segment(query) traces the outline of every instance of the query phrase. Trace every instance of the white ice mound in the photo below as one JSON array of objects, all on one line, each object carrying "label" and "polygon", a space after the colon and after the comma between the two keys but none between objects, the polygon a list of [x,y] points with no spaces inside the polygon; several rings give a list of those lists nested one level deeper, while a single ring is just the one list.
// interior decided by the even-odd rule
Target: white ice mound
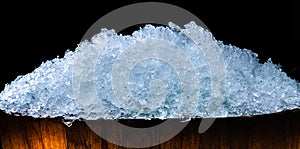
[{"label": "white ice mound", "polygon": [[[299,83],[287,76],[280,68],[269,60],[263,64],[258,63],[257,55],[249,50],[229,45],[225,45],[221,42],[216,42],[211,33],[191,22],[182,29],[172,24],[168,27],[156,27],[148,25],[129,36],[118,35],[112,30],[104,29],[92,38],[91,42],[86,41],[79,44],[75,51],[67,51],[64,58],[56,58],[46,62],[29,74],[17,77],[16,80],[6,85],[0,96],[0,109],[8,113],[17,113],[23,115],[35,117],[56,117],[61,116],[67,119],[77,119],[82,118],[88,120],[96,119],[141,118],[145,119],[158,118],[164,119],[168,118],[195,117],[230,117],[256,115],[273,113],[293,109],[299,109],[300,99]],[[212,68],[213,61],[221,61],[225,73],[218,77],[225,78],[218,96],[214,96],[213,73],[221,73]],[[217,43],[220,50],[221,58],[215,53],[209,57],[202,49],[210,49],[213,42]]]}]

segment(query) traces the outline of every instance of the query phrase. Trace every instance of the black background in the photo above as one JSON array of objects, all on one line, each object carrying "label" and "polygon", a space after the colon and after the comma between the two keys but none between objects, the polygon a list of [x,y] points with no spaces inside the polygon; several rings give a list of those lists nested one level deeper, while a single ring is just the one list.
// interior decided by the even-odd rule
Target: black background
[{"label": "black background", "polygon": [[[32,71],[43,62],[54,58],[57,56],[63,57],[64,53],[67,49],[74,50],[84,34],[92,24],[105,14],[118,8],[126,5],[143,1],[113,1],[99,1],[96,3],[83,1],[66,3],[55,2],[47,3],[24,3],[12,2],[9,4],[2,4],[1,15],[1,44],[0,63],[1,67],[0,89],[2,90],[5,84],[10,82],[15,79],[18,75],[23,75]],[[300,41],[298,35],[299,34],[298,23],[299,16],[296,11],[299,7],[295,2],[289,1],[280,2],[230,1],[231,2],[211,0],[209,1],[160,1],[176,5],[190,11],[203,21],[212,32],[216,39],[224,41],[225,44],[232,44],[242,48],[250,49],[259,54],[259,59],[263,62],[271,57],[274,63],[282,65],[283,70],[290,76],[300,80],[299,71],[300,62],[298,53],[299,49],[298,45]]]}]

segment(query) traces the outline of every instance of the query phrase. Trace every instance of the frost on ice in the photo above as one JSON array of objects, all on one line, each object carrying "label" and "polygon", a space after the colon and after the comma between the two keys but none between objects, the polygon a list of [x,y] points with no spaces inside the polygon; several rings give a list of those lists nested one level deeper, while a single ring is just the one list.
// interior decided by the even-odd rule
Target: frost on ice
[{"label": "frost on ice", "polygon": [[[68,120],[72,120],[81,118],[89,120],[96,119],[142,118],[147,119],[155,118],[206,117],[232,117],[267,114],[294,109],[299,109],[300,103],[300,84],[290,78],[276,65],[270,60],[262,64],[258,62],[256,53],[230,45],[224,45],[221,41],[217,41],[224,61],[225,74],[224,89],[221,110],[211,115],[207,114],[208,105],[211,98],[211,73],[207,59],[199,48],[205,48],[206,44],[198,45],[185,34],[197,29],[197,33],[192,33],[196,40],[204,40],[208,43],[215,41],[209,32],[191,22],[182,29],[172,24],[168,27],[156,27],[148,25],[129,36],[118,35],[112,30],[104,29],[92,38],[91,42],[86,41],[79,44],[75,51],[67,51],[64,58],[57,58],[45,62],[31,73],[18,77],[4,88],[0,95],[0,109],[11,114],[18,114],[35,117],[56,117],[61,116]],[[181,95],[187,92],[193,92],[198,96],[185,97],[193,99],[187,100],[182,100]],[[197,90],[188,87],[198,86]],[[187,81],[186,86],[180,81]],[[147,54],[153,57],[145,58]],[[83,55],[84,59],[77,59]],[[181,77],[186,76],[186,80]]]}]

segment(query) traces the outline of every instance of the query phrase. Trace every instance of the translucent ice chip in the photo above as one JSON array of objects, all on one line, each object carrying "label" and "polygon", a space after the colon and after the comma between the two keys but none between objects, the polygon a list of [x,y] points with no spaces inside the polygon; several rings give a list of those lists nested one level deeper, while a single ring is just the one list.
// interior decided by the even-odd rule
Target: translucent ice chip
[{"label": "translucent ice chip", "polygon": [[[45,62],[31,73],[18,77],[4,88],[0,95],[0,109],[8,113],[25,115],[35,117],[56,117],[61,116],[68,120],[72,120],[81,118],[89,120],[97,119],[142,118],[147,119],[156,118],[207,117],[230,117],[256,115],[273,113],[293,109],[299,109],[300,99],[299,83],[289,77],[276,65],[270,60],[262,64],[258,62],[257,55],[249,50],[217,42],[223,60],[225,71],[224,89],[221,110],[211,115],[207,114],[209,103],[212,99],[212,70],[208,59],[201,49],[206,48],[212,42],[216,42],[211,33],[191,22],[182,29],[172,24],[168,27],[156,27],[148,25],[129,36],[118,35],[112,30],[104,29],[92,38],[91,42],[86,41],[79,44],[75,51],[67,51],[64,58],[57,58]],[[216,56],[215,60],[219,60]]]}]

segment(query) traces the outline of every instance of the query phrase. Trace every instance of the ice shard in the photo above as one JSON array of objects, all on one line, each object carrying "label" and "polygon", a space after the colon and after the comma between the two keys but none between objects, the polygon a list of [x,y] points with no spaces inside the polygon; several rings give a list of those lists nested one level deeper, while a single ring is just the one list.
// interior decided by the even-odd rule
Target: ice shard
[{"label": "ice shard", "polygon": [[[67,119],[84,119],[88,120],[105,118],[110,119],[128,118],[126,119],[141,118],[147,119],[156,118],[206,117],[232,117],[267,114],[300,108],[300,84],[286,75],[278,65],[272,63],[270,59],[264,63],[259,63],[256,53],[230,45],[224,45],[221,41],[217,42],[224,61],[225,75],[224,89],[221,110],[213,115],[207,115],[207,110],[208,103],[211,99],[211,74],[207,59],[199,48],[207,46],[195,44],[186,34],[196,28],[201,30],[201,34],[192,33],[195,39],[209,41],[214,40],[209,32],[192,22],[183,28],[179,28],[173,24],[168,27],[156,27],[148,25],[135,32],[130,36],[119,35],[112,30],[103,29],[100,33],[94,36],[90,42],[86,41],[79,44],[75,51],[67,51],[63,58],[57,58],[44,62],[32,72],[26,75],[17,77],[14,81],[6,85],[0,96],[0,109],[10,114],[18,114],[35,117],[56,117],[61,116]],[[188,101],[180,100],[180,96],[186,92],[195,92],[194,97],[186,97],[193,99]],[[91,72],[94,78],[84,70],[94,63],[95,71]],[[188,75],[187,86],[181,84],[181,75]],[[86,81],[74,87],[74,78],[84,79]],[[127,91],[131,91],[130,98],[122,103],[122,97],[127,95]],[[76,95],[87,98],[83,101],[76,101]],[[167,54],[160,54],[160,50],[172,51]],[[82,61],[78,62],[77,56],[85,56]],[[142,57],[148,54],[153,54],[151,59]],[[195,90],[188,88],[194,85],[200,86]],[[80,71],[74,72],[74,67],[81,67]],[[125,91],[122,85],[130,87]],[[120,67],[123,63],[128,63],[128,65]],[[94,51],[102,51],[95,55]],[[77,89],[80,89],[81,93],[77,94]],[[82,51],[89,51],[81,55]],[[182,111],[189,111],[187,115]],[[144,53],[138,53],[142,49]],[[137,58],[142,59],[137,62]],[[197,105],[194,109],[192,105]],[[124,80],[123,75],[127,76]],[[82,63],[84,67],[79,66]]]}]

